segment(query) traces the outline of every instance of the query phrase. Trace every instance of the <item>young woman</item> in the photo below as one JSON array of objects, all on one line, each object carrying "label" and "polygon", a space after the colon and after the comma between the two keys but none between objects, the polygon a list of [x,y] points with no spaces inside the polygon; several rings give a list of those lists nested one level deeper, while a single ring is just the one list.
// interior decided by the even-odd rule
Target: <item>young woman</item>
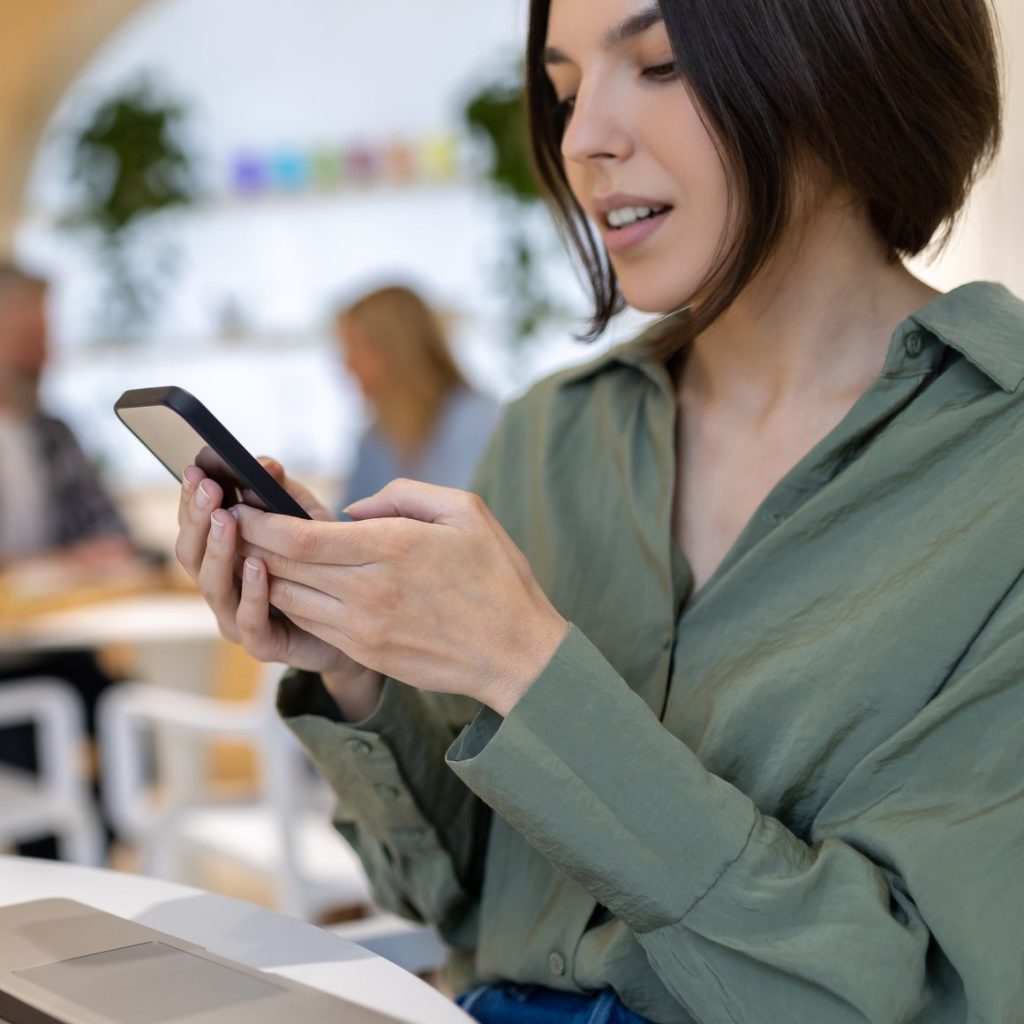
[{"label": "young woman", "polygon": [[[529,93],[539,171],[593,281],[599,329],[621,302],[669,315],[638,341],[540,385],[508,411],[477,476],[479,496],[400,481],[349,509],[357,523],[301,523],[242,508],[216,511],[220,491],[191,470],[182,496],[180,553],[229,635],[257,656],[297,666],[282,684],[279,707],[338,793],[337,826],[361,853],[382,904],[434,923],[452,946],[451,979],[479,1020],[838,1024],[1020,1020],[1024,1006],[1024,527],[1019,498],[1024,462],[1024,305],[996,285],[976,284],[938,296],[902,265],[950,222],[999,137],[1000,101],[992,22],[984,0],[925,5],[912,0],[534,0],[529,40]],[[230,572],[237,552],[246,556],[240,588]],[[271,600],[291,621],[268,618]]]},{"label": "young woman", "polygon": [[346,503],[373,495],[394,478],[403,477],[451,487],[467,488],[498,418],[498,404],[471,389],[450,354],[440,320],[419,294],[404,286],[393,285],[373,290],[337,313],[336,333],[346,364],[373,413],[373,421],[359,443],[354,468],[346,485]]}]

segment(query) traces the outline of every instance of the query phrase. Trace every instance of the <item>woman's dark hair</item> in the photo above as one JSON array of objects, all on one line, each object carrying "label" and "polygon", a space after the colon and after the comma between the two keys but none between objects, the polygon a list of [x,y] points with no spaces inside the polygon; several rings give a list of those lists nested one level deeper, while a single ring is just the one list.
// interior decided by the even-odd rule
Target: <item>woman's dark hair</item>
[{"label": "woman's dark hair", "polygon": [[[698,0],[658,0],[675,57],[717,145],[730,178],[730,221],[736,228],[700,291],[705,297],[692,314],[687,338],[671,340],[666,356],[707,328],[731,305],[771,256],[790,220],[800,161],[810,155],[867,204],[874,225],[894,260],[922,252],[942,228],[944,243],[975,181],[994,156],[1001,139],[1001,82],[993,16],[985,0]],[[602,245],[568,187],[560,150],[565,123],[543,63],[551,0],[531,0],[526,79],[532,150],[536,168],[559,227],[589,279],[595,303],[589,338],[597,337],[624,303]]]}]

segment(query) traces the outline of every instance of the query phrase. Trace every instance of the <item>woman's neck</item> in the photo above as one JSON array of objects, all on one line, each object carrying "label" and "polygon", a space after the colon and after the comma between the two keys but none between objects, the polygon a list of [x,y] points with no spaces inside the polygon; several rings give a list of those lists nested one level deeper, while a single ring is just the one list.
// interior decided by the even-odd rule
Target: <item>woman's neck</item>
[{"label": "woman's neck", "polygon": [[862,393],[881,369],[895,326],[939,294],[912,275],[900,262],[891,262],[866,217],[839,203],[820,213],[784,245],[725,315],[691,345],[680,381],[680,392],[692,400],[745,409],[755,416],[766,416],[812,393],[818,401],[833,395],[838,401]]}]

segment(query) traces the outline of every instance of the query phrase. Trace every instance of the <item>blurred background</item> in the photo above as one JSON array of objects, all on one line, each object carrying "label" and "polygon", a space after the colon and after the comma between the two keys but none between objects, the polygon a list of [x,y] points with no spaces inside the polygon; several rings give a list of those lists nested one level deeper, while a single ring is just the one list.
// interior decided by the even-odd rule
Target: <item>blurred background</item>
[{"label": "blurred background", "polygon": [[[0,128],[7,160],[0,174],[0,232],[21,263],[51,276],[50,312],[54,353],[44,388],[48,404],[66,418],[102,465],[142,535],[159,544],[148,508],[133,516],[135,491],[163,482],[160,469],[106,411],[124,387],[176,383],[198,394],[251,448],[274,453],[295,473],[336,479],[349,471],[366,414],[329,340],[334,307],[367,288],[393,280],[411,283],[439,308],[451,326],[453,348],[468,377],[485,391],[502,398],[553,367],[587,354],[569,340],[573,315],[584,309],[575,279],[533,197],[495,176],[490,133],[472,123],[474,113],[499,136],[508,131],[503,103],[516,79],[526,16],[522,0],[447,0],[441,5],[398,0],[368,6],[337,0],[217,0],[29,2],[5,0],[5,61]],[[532,314],[517,308],[515,257],[524,232],[537,299],[556,295],[558,308],[518,329]],[[126,181],[119,195],[109,196],[111,165],[119,159],[140,181],[171,157],[177,162],[160,196]]]},{"label": "blurred background", "polygon": [[[525,0],[381,0],[371,5],[332,0],[3,0],[4,59],[0,77],[0,246],[51,278],[52,363],[44,387],[48,404],[70,422],[132,511],[132,491],[163,483],[159,468],[106,411],[125,387],[176,383],[196,393],[252,448],[273,453],[296,473],[336,479],[350,470],[366,414],[329,341],[332,311],[362,289],[393,279],[413,283],[451,319],[455,353],[473,383],[502,399],[553,368],[591,353],[570,340],[575,315],[585,308],[574,276],[531,198],[519,201],[494,180],[490,136],[472,128],[469,113],[487,88],[515,82],[526,17]],[[1024,194],[1024,82],[1017,73],[1018,49],[1024,53],[1024,8],[1013,0],[998,0],[1009,64],[1009,132],[1002,160],[979,193],[950,250],[924,273],[943,286],[990,276],[1024,292]],[[161,197],[136,194],[137,209],[114,243],[103,232],[103,191],[111,162],[135,147],[155,165],[171,150],[181,157],[177,200],[161,207]],[[526,223],[535,268],[531,283],[555,307],[516,336],[513,260],[516,226]],[[120,98],[123,124],[106,126],[108,150],[92,157],[76,143]],[[143,536],[162,541],[148,512],[133,518]],[[632,329],[632,321],[617,326],[611,341]]]},{"label": "blurred background", "polygon": [[[498,404],[556,368],[594,355],[570,338],[586,309],[585,298],[535,193],[524,157],[519,79],[527,4],[520,0],[0,0],[0,256],[45,279],[50,351],[41,402],[75,433],[142,555],[130,581],[99,589],[92,574],[70,586],[63,572],[0,585],[0,664],[74,648],[98,652],[108,677],[164,687],[162,700],[123,685],[124,702],[82,724],[111,738],[92,760],[114,757],[117,777],[104,825],[119,864],[186,878],[185,868],[160,850],[193,827],[196,847],[237,846],[235,868],[190,875],[310,917],[368,904],[357,870],[321,835],[294,843],[302,828],[266,776],[288,741],[267,737],[271,676],[218,645],[205,611],[165,564],[175,532],[176,490],[170,478],[112,416],[113,401],[126,388],[177,384],[202,399],[251,450],[272,454],[334,502],[358,470],[372,414],[351,346],[340,348],[337,314],[370,289],[396,282],[413,287],[434,308],[468,392]],[[918,264],[923,275],[941,288],[990,277],[1024,294],[1024,7],[1019,0],[997,0],[1007,66],[1007,136],[1001,159],[979,189],[948,250]],[[138,729],[157,733],[177,722],[171,762],[158,800],[159,757],[136,752]],[[250,818],[186,819],[184,807],[202,811],[211,795]],[[0,807],[0,845],[16,846],[38,826],[20,825]],[[643,318],[626,312],[598,347],[623,339]],[[240,882],[244,855],[264,882]],[[72,854],[88,859],[88,843]]]}]

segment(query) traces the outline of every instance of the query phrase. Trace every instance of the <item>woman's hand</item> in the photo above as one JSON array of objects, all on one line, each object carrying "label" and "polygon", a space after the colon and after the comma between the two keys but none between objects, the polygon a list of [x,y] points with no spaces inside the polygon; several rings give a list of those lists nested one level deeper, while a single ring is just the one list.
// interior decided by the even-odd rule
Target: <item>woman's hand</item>
[{"label": "woman's hand", "polygon": [[235,508],[246,557],[241,604],[250,604],[249,590],[269,575],[269,600],[311,635],[360,664],[423,689],[467,695],[506,715],[547,664],[569,628],[542,591],[527,561],[479,497],[469,493],[398,479],[375,495],[346,509],[357,522],[302,521],[245,507]]},{"label": "woman's hand", "polygon": [[[258,661],[285,663],[296,668],[319,672],[347,718],[354,721],[367,716],[376,705],[381,685],[380,675],[351,660],[341,650],[304,629],[301,624],[270,614],[267,577],[264,569],[254,563],[242,566],[238,551],[238,526],[234,514],[219,507],[223,496],[221,488],[194,465],[185,470],[178,511],[179,532],[175,548],[176,556],[188,575],[194,580],[216,617],[221,634],[228,640],[240,644]],[[330,513],[302,486],[286,479],[282,467],[272,460],[260,460],[314,520],[331,521]],[[240,587],[237,570],[244,574],[245,584]]]}]

